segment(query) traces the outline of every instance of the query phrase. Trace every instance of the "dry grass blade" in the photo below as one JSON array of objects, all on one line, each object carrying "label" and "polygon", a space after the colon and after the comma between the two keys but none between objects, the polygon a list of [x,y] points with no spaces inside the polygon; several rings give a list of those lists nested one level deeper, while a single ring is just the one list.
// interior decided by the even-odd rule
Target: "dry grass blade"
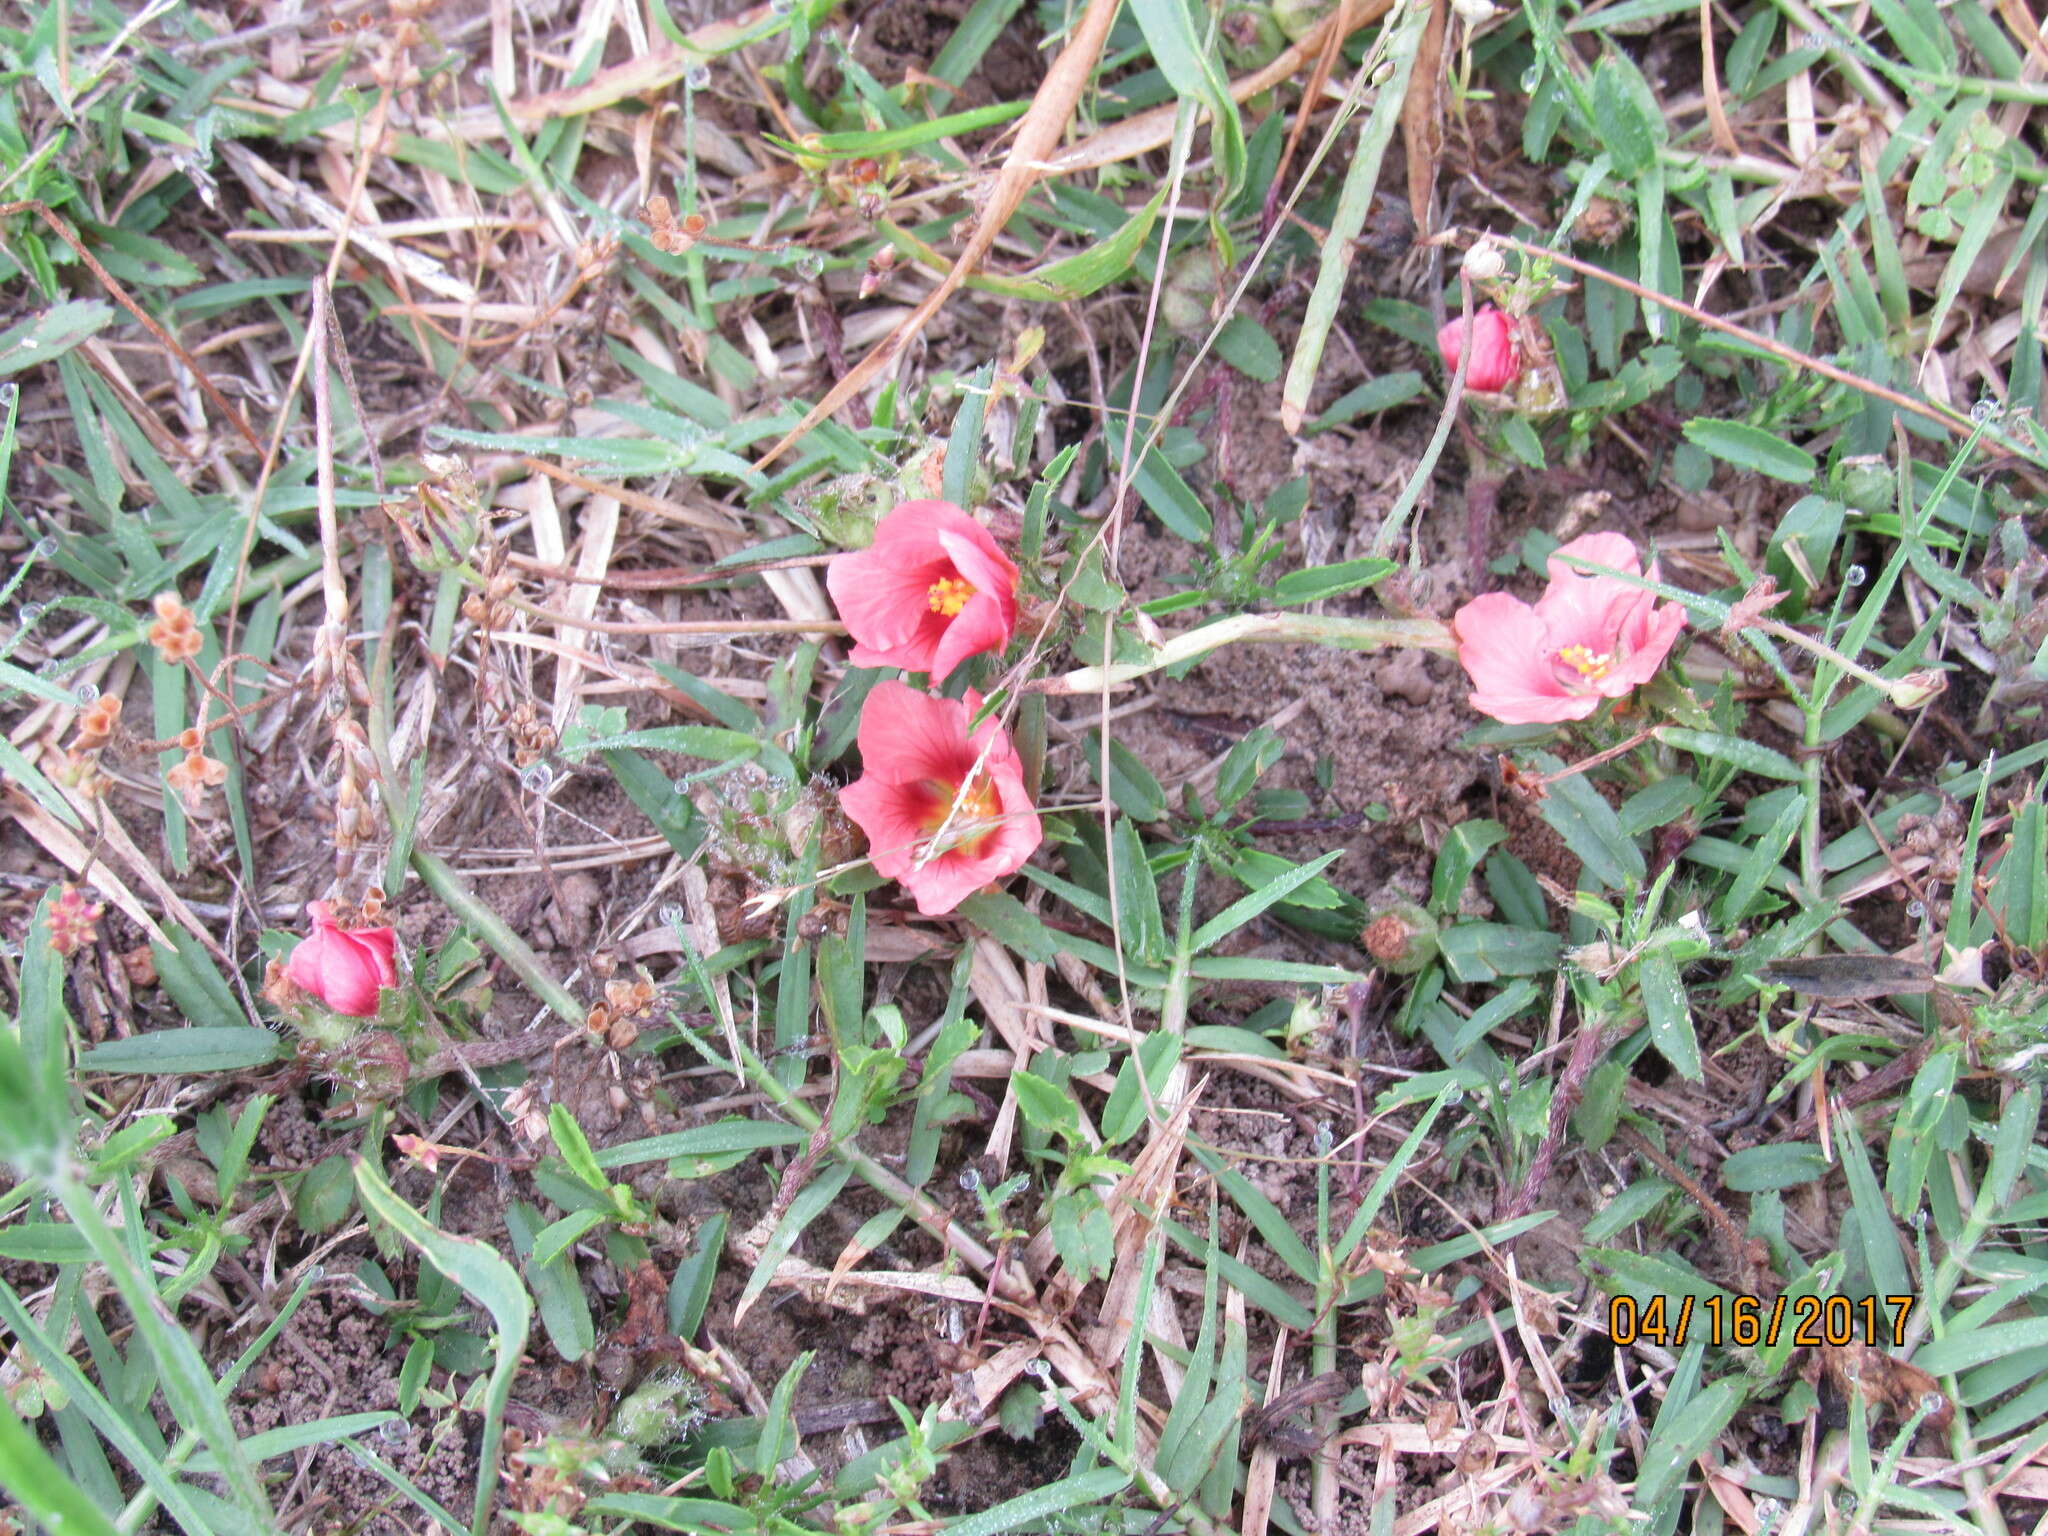
[{"label": "dry grass blade", "polygon": [[861,360],[791,430],[754,463],[757,471],[771,465],[801,437],[842,407],[892,362],[978,266],[1031,187],[1048,169],[1044,163],[1073,114],[1120,7],[1120,0],[1091,0],[1071,38],[1042,81],[1004,163],[990,187],[969,241],[944,279],[892,333]]},{"label": "dry grass blade", "polygon": [[1444,51],[1449,15],[1449,0],[1431,0],[1431,11],[1418,48],[1402,110],[1402,129],[1405,149],[1409,205],[1419,240],[1430,233],[1430,214],[1443,138],[1442,111]]}]

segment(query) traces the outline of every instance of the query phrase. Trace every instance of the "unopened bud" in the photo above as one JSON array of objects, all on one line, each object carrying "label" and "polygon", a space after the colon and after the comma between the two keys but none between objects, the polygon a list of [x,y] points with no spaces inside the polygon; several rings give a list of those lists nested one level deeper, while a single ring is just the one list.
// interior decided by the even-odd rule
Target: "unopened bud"
[{"label": "unopened bud", "polygon": [[[1463,258],[1462,269],[1465,276],[1475,283],[1485,283],[1497,280],[1505,271],[1505,256],[1499,246],[1489,240],[1482,240],[1474,245]],[[1484,0],[1478,0],[1481,7],[1490,14],[1493,7]]]},{"label": "unopened bud", "polygon": [[1933,670],[1921,670],[1909,673],[1889,685],[1888,696],[1891,703],[1900,709],[1918,709],[1945,692],[1946,678],[1941,672]]},{"label": "unopened bud", "polygon": [[1438,925],[1428,913],[1412,902],[1398,901],[1377,912],[1362,931],[1359,941],[1377,965],[1395,974],[1406,975],[1418,972],[1436,957],[1439,948]]}]

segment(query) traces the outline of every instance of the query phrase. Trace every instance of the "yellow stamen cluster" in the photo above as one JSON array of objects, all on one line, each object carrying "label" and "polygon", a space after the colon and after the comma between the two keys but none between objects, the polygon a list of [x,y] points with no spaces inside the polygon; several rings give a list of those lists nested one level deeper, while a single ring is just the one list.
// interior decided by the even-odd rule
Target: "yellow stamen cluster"
[{"label": "yellow stamen cluster", "polygon": [[975,594],[975,588],[966,580],[956,577],[941,577],[931,583],[928,589],[928,603],[931,611],[950,618],[959,614]]},{"label": "yellow stamen cluster", "polygon": [[1589,682],[1598,682],[1605,678],[1614,665],[1614,656],[1610,653],[1596,653],[1581,644],[1562,647],[1557,653],[1557,660],[1575,670],[1579,676]]}]

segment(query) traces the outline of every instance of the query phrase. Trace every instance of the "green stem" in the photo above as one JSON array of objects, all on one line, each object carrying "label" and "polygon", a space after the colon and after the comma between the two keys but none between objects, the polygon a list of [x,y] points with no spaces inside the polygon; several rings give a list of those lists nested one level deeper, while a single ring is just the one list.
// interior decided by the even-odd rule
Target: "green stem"
[{"label": "green stem", "polygon": [[1448,626],[1437,620],[1370,619],[1336,615],[1281,613],[1237,615],[1172,637],[1154,647],[1145,661],[1079,669],[1032,686],[1030,691],[1058,695],[1099,694],[1102,690],[1199,657],[1232,643],[1309,643],[1356,651],[1409,648],[1455,653],[1456,643]]},{"label": "green stem", "polygon": [[573,1025],[582,1023],[588,1011],[547,970],[536,953],[512,930],[497,913],[474,894],[448,864],[432,854],[416,847],[411,854],[412,866],[433,893],[499,955],[535,996],[565,1021]]}]

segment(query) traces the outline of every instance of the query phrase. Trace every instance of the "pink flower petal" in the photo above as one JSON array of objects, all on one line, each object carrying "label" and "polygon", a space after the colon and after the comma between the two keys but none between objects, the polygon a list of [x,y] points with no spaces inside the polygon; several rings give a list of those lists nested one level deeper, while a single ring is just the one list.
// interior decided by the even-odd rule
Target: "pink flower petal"
[{"label": "pink flower petal", "polygon": [[1476,598],[1459,609],[1452,622],[1459,647],[1459,661],[1473,681],[1472,708],[1508,723],[1551,722],[1585,717],[1599,701],[1569,694],[1550,663],[1555,650],[1543,622],[1534,609],[1508,593],[1493,593]]},{"label": "pink flower petal", "polygon": [[875,685],[864,702],[858,736],[865,774],[890,784],[905,784],[934,780],[957,786],[973,764],[973,753],[966,737],[966,705],[924,693],[892,678]]},{"label": "pink flower petal", "polygon": [[[1466,378],[1466,388],[1483,393],[1497,393],[1509,388],[1521,370],[1512,321],[1496,307],[1488,304],[1475,311],[1471,318],[1473,354]],[[1438,331],[1437,342],[1446,369],[1455,375],[1462,354],[1465,322],[1462,314]]]},{"label": "pink flower petal", "polygon": [[914,865],[919,846],[925,836],[924,828],[939,808],[931,787],[921,784],[891,784],[869,775],[840,790],[839,797],[844,812],[864,831],[869,843],[869,858],[877,872],[890,879],[902,879]]},{"label": "pink flower petal", "polygon": [[963,660],[986,651],[1000,650],[1010,639],[1011,625],[1005,621],[1000,602],[991,594],[978,591],[957,616],[947,624],[925,669],[935,681],[944,680]]},{"label": "pink flower petal", "polygon": [[[878,544],[868,550],[840,555],[828,564],[826,583],[836,608],[858,645],[886,652],[909,644],[931,615],[929,590],[934,581],[951,574],[951,564],[936,547],[921,563],[897,557]],[[863,664],[895,665],[895,661]]]}]

